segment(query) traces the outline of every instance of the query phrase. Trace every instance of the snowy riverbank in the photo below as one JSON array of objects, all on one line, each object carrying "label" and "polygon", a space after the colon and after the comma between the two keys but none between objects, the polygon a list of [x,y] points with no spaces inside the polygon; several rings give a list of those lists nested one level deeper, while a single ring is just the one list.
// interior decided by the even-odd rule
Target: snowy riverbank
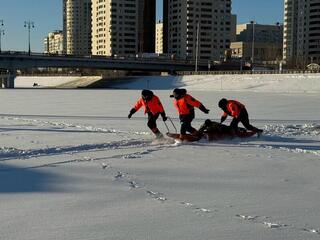
[{"label": "snowy riverbank", "polygon": [[209,91],[242,91],[265,92],[289,92],[293,93],[295,92],[320,93],[320,74],[260,74],[249,75],[246,74],[242,75],[205,75],[183,76],[153,77],[147,77],[139,78],[133,82],[128,83],[124,82],[113,86],[116,88],[139,89],[143,88],[160,89],[171,89],[177,87],[186,87],[190,90]]},{"label": "snowy riverbank", "polygon": [[[138,89],[147,88],[161,90],[169,90],[178,87],[188,87],[189,90],[212,91],[243,91],[266,92],[296,92],[315,93],[320,92],[320,74],[255,74],[251,75],[245,74],[243,75],[206,75],[184,76],[160,76],[138,77],[128,77],[117,81],[111,80],[105,80],[102,82],[107,83],[108,88],[133,89]],[[73,88],[89,86],[100,79],[100,77],[17,77],[15,84],[16,88],[32,88],[34,83],[37,83],[41,87]],[[99,83],[95,85],[99,88]],[[110,84],[109,82],[114,82],[114,84]]]}]

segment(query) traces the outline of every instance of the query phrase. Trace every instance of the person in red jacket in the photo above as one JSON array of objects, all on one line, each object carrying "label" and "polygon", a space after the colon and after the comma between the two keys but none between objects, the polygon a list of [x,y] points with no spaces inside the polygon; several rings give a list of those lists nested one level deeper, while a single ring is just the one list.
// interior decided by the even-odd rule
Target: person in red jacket
[{"label": "person in red jacket", "polygon": [[174,98],[174,105],[176,108],[179,114],[179,118],[181,123],[180,134],[185,134],[188,132],[194,135],[198,135],[198,131],[191,126],[191,123],[195,116],[194,106],[198,108],[203,112],[207,114],[209,113],[209,110],[205,108],[203,104],[197,100],[187,93],[186,89],[179,89],[177,88],[173,90],[173,94],[169,96],[173,98]]},{"label": "person in red jacket", "polygon": [[226,119],[228,115],[233,117],[233,119],[231,122],[230,127],[232,127],[236,132],[238,129],[238,123],[241,122],[244,126],[247,129],[255,132],[259,134],[260,134],[264,131],[255,127],[250,124],[249,119],[248,113],[244,105],[241,103],[235,100],[228,100],[224,98],[219,101],[218,105],[224,112],[221,118],[221,119],[220,123],[224,122]]},{"label": "person in red jacket", "polygon": [[163,136],[162,134],[157,127],[157,126],[156,122],[160,114],[162,116],[163,122],[167,120],[166,114],[162,105],[162,104],[159,99],[152,91],[144,89],[141,93],[141,97],[138,100],[134,106],[130,111],[128,118],[130,119],[134,113],[138,111],[141,107],[144,107],[144,113],[148,115],[148,121],[147,125],[156,136],[158,138],[162,138]]}]

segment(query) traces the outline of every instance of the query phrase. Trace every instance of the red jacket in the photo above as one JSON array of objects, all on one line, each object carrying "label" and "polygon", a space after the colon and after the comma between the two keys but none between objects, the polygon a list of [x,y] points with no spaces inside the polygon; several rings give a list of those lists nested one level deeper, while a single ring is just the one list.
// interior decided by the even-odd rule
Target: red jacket
[{"label": "red jacket", "polygon": [[201,104],[201,102],[200,102],[191,96],[187,94],[180,99],[178,100],[175,99],[174,101],[174,105],[176,108],[180,116],[181,115],[186,115],[190,113],[190,110],[194,108],[194,107],[198,107],[199,108]]},{"label": "red jacket", "polygon": [[149,112],[150,112],[155,115],[155,114],[164,112],[164,108],[163,108],[162,104],[157,96],[153,95],[152,99],[149,101],[144,101],[142,97],[139,98],[134,107],[134,108],[137,112],[143,105],[144,109],[144,112],[145,114]]},{"label": "red jacket", "polygon": [[227,117],[229,115],[236,118],[240,116],[239,115],[242,109],[246,107],[245,106],[239,102],[235,100],[228,100],[227,107],[227,111],[229,112],[224,112],[223,115],[223,117]]}]

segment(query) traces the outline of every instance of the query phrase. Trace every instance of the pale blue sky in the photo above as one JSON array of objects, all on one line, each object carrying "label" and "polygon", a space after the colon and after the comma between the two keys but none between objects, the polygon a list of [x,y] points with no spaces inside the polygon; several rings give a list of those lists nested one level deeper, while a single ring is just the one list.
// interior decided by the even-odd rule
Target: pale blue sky
[{"label": "pale blue sky", "polygon": [[[35,26],[31,33],[31,50],[37,52],[43,52],[43,38],[50,32],[54,30],[62,29],[62,0],[1,0],[0,5],[0,20],[4,20],[4,26],[0,26],[1,28],[5,30],[5,34],[2,38],[2,50],[14,50],[27,51],[28,43],[28,39],[27,30],[24,26],[24,21],[29,20],[33,21]],[[232,12],[238,15],[238,23],[243,23],[248,22],[253,19],[259,23],[268,24],[272,24],[278,22],[283,22],[283,0],[232,0]],[[157,19],[162,19],[162,0],[157,0]]]}]

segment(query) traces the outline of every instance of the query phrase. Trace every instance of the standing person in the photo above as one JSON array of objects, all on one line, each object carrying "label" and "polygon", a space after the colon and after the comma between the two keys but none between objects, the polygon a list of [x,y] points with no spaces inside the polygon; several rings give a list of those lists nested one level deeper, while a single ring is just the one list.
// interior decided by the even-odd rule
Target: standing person
[{"label": "standing person", "polygon": [[228,115],[233,117],[233,119],[231,122],[230,127],[236,131],[238,130],[238,123],[241,122],[246,129],[256,132],[259,135],[264,131],[253,126],[249,123],[249,118],[248,113],[244,105],[241,103],[235,100],[228,100],[224,98],[223,98],[219,101],[218,105],[224,112],[221,118],[221,123],[225,121]]},{"label": "standing person", "polygon": [[128,118],[130,119],[135,112],[137,112],[143,105],[145,114],[148,114],[148,122],[147,124],[151,131],[155,134],[156,138],[162,138],[163,134],[161,133],[157,127],[156,121],[161,114],[163,121],[167,120],[166,114],[162,105],[162,104],[159,99],[152,91],[144,89],[141,93],[141,96],[138,100],[134,106],[130,111]]},{"label": "standing person", "polygon": [[179,89],[177,88],[173,90],[173,94],[169,96],[174,99],[174,105],[176,108],[179,114],[180,124],[181,122],[180,134],[185,134],[188,132],[194,135],[198,135],[198,131],[191,126],[191,123],[195,116],[194,106],[198,108],[203,112],[207,114],[209,113],[209,110],[205,108],[203,104],[197,100],[187,93],[186,89]]}]

